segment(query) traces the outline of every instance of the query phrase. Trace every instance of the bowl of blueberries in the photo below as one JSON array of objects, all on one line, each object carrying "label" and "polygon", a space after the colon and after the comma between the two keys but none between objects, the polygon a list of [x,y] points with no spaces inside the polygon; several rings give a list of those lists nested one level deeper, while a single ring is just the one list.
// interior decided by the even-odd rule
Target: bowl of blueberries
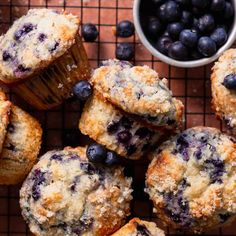
[{"label": "bowl of blueberries", "polygon": [[217,59],[221,54],[233,44],[236,38],[236,19],[235,15],[236,9],[236,0],[134,0],[133,14],[135,27],[141,41],[144,45],[154,56],[167,63],[174,66],[188,68],[202,66],[210,63]]}]

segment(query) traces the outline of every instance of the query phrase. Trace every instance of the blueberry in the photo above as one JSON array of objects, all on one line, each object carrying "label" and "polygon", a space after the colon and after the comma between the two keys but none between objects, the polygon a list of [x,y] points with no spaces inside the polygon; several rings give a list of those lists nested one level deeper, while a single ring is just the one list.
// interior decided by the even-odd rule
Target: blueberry
[{"label": "blueberry", "polygon": [[125,20],[120,22],[119,22],[116,28],[116,33],[118,37],[129,37],[133,35],[134,33],[134,25],[131,21]]},{"label": "blueberry", "polygon": [[161,31],[162,27],[162,25],[158,18],[150,18],[149,21],[147,28],[148,33],[153,37],[157,37],[159,32]]},{"label": "blueberry", "polygon": [[107,154],[105,161],[105,163],[108,167],[109,166],[115,165],[119,163],[119,159],[118,155],[114,152],[108,151]]},{"label": "blueberry", "polygon": [[97,28],[94,24],[90,23],[87,23],[83,25],[82,28],[82,35],[85,41],[88,42],[94,42],[97,38],[99,33],[98,32]]},{"label": "blueberry", "polygon": [[180,32],[182,31],[184,27],[182,23],[178,22],[173,22],[175,23],[171,23],[167,26],[167,30],[169,34],[172,39],[178,39],[179,37]]},{"label": "blueberry", "polygon": [[191,26],[193,21],[193,17],[191,13],[188,11],[182,11],[182,13],[181,20],[180,20],[182,24],[183,24],[187,27]]},{"label": "blueberry", "polygon": [[224,17],[225,19],[229,19],[233,17],[234,13],[234,10],[232,4],[230,2],[226,2],[225,8],[224,11]]},{"label": "blueberry", "polygon": [[116,49],[116,58],[120,60],[125,60],[129,61],[129,60],[133,59],[134,55],[134,48],[133,44],[125,42],[121,42],[123,43],[118,43]]},{"label": "blueberry", "polygon": [[190,58],[194,60],[197,60],[203,57],[203,56],[197,49],[193,49],[190,53]]},{"label": "blueberry", "polygon": [[108,124],[107,129],[108,133],[111,134],[115,133],[118,129],[119,127],[119,123],[117,122],[112,122]]},{"label": "blueberry", "polygon": [[156,46],[157,50],[163,54],[167,55],[168,54],[168,50],[170,46],[173,42],[171,38],[167,36],[161,36],[158,40]]},{"label": "blueberry", "polygon": [[216,45],[216,44],[210,37],[204,36],[200,38],[198,42],[198,49],[201,54],[207,57],[209,57],[215,54],[217,50]]},{"label": "blueberry", "polygon": [[184,30],[180,33],[180,37],[179,38],[183,45],[187,46],[185,47],[193,48],[197,45],[198,39],[198,35],[196,31],[194,30],[184,29],[186,30]]},{"label": "blueberry", "polygon": [[30,23],[25,23],[27,24],[24,24],[22,28],[18,30],[14,33],[14,39],[18,41],[19,39],[27,34],[32,31],[35,27],[34,25]]},{"label": "blueberry", "polygon": [[7,51],[3,51],[2,58],[3,61],[7,61],[12,60],[12,58],[11,54]]},{"label": "blueberry", "polygon": [[199,20],[198,19],[194,17],[193,20],[192,25],[192,29],[197,30],[199,30],[198,26],[199,22]]},{"label": "blueberry", "polygon": [[174,1],[167,1],[167,2],[160,6],[158,11],[158,15],[162,21],[167,22],[172,22],[176,21],[180,18],[181,14],[181,12],[178,4]]},{"label": "blueberry", "polygon": [[93,90],[92,87],[92,85],[86,80],[82,80],[80,81],[76,84],[75,85],[73,88],[73,92],[78,99],[82,101],[84,101],[88,99],[91,95]]},{"label": "blueberry", "polygon": [[218,12],[219,11],[223,11],[225,8],[226,4],[225,0],[212,0],[211,6],[211,10],[214,11]]},{"label": "blueberry", "polygon": [[44,33],[40,33],[42,34],[39,34],[38,39],[40,42],[44,42],[47,37]]},{"label": "blueberry", "polygon": [[201,32],[210,32],[214,29],[215,25],[215,21],[213,16],[209,14],[207,14],[203,15],[203,16],[199,18],[198,27]]},{"label": "blueberry", "polygon": [[127,130],[123,130],[125,131],[121,131],[117,134],[117,138],[119,142],[125,144],[130,141],[131,137],[132,139],[132,134]]},{"label": "blueberry", "polygon": [[87,157],[89,160],[90,161],[96,163],[100,163],[104,162],[107,154],[106,149],[102,146],[99,144],[95,143],[90,145],[87,147],[86,153]]},{"label": "blueberry", "polygon": [[210,2],[209,0],[193,0],[191,1],[193,6],[199,8],[203,9],[204,8],[208,6]]},{"label": "blueberry", "polygon": [[188,58],[188,51],[186,47],[179,41],[177,41],[173,43],[169,48],[168,53],[169,57],[173,58],[177,60],[187,60]]},{"label": "blueberry", "polygon": [[236,74],[230,74],[226,76],[225,76],[223,84],[227,89],[236,89]]},{"label": "blueberry", "polygon": [[212,38],[210,39],[213,39],[217,45],[219,47],[223,45],[224,45],[227,40],[228,37],[225,29],[223,28],[216,28],[213,32],[210,37]]},{"label": "blueberry", "polygon": [[191,1],[192,0],[175,0],[181,7],[185,7],[190,5]]}]

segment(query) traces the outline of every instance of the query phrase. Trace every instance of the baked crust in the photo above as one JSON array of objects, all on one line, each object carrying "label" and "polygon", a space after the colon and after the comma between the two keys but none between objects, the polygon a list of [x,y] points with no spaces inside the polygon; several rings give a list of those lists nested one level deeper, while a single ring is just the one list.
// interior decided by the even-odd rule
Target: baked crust
[{"label": "baked crust", "polygon": [[159,218],[166,224],[177,229],[183,229],[194,232],[201,232],[213,228],[218,227],[231,222],[235,219],[236,211],[236,147],[235,140],[231,137],[221,133],[220,131],[214,128],[204,127],[196,127],[187,130],[166,142],[153,155],[153,160],[149,166],[146,176],[146,190],[153,202]]}]

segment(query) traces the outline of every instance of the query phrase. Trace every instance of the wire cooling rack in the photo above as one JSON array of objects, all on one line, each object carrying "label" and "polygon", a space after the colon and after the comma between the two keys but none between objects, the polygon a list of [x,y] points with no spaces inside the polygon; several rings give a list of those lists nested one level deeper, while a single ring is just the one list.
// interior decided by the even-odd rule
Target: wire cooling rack
[{"label": "wire cooling rack", "polygon": [[[121,41],[128,41],[134,43],[136,52],[133,63],[141,65],[147,65],[158,71],[160,77],[166,77],[169,82],[169,86],[175,96],[182,100],[185,105],[185,128],[198,125],[213,126],[225,130],[220,121],[217,121],[211,109],[210,100],[210,85],[209,78],[211,65],[194,69],[179,69],[168,65],[153,57],[144,47],[140,42],[137,35],[127,39],[117,39],[112,32],[112,27],[116,25],[120,20],[128,19],[132,21],[132,10],[133,0],[44,0],[0,0],[0,33],[4,33],[15,19],[26,13],[29,8],[39,8],[46,7],[60,10],[64,9],[81,17],[82,22],[91,22],[97,25],[100,33],[98,40],[93,43],[85,44],[85,45],[91,65],[95,68],[102,60],[115,57],[115,48],[117,43]],[[74,146],[79,145],[83,145],[87,142],[87,138],[83,137],[76,129],[80,112],[80,104],[75,101],[68,101],[58,108],[48,111],[37,111],[28,106],[26,103],[9,91],[12,101],[24,109],[28,111],[40,121],[44,130],[43,145],[41,152],[70,145]],[[20,186],[16,186],[8,187],[0,186],[0,236],[6,236],[31,235],[21,216],[18,202]],[[128,164],[126,168],[128,174],[134,177],[134,199],[132,203],[132,209],[131,216],[137,216],[143,219],[156,221],[160,224],[152,213],[152,205],[147,196],[143,193],[145,172],[148,164],[144,159],[137,162]],[[230,227],[222,229],[220,228],[210,232],[205,233],[205,235],[236,235],[236,222]],[[168,235],[179,234],[164,227]]]}]

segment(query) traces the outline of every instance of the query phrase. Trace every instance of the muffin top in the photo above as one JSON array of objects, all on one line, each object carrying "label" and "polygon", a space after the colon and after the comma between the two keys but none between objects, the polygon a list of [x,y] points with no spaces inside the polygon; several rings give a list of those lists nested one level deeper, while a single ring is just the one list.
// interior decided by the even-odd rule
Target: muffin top
[{"label": "muffin top", "polygon": [[149,167],[146,177],[147,191],[154,203],[157,212],[160,218],[166,223],[175,228],[182,228],[197,232],[216,226],[218,226],[235,218],[236,214],[236,147],[235,140],[229,136],[223,134],[218,130],[214,128],[202,127],[196,127],[187,130],[166,142],[160,147],[159,151],[154,154],[154,158]]},{"label": "muffin top", "polygon": [[131,220],[119,230],[111,236],[163,236],[165,235],[163,231],[157,227],[155,223],[151,222],[144,221],[139,219],[140,218],[134,218]]},{"label": "muffin top", "polygon": [[86,148],[80,148],[74,149],[68,148],[62,151],[51,151],[42,156],[25,181],[20,192],[20,203],[22,210],[22,214],[29,224],[30,229],[35,235],[46,236],[55,235],[59,236],[94,235],[100,236],[110,235],[124,224],[125,218],[129,213],[129,205],[131,198],[131,179],[124,177],[122,168],[119,167],[109,168],[101,166],[96,166],[89,162],[86,157]]},{"label": "muffin top", "polygon": [[122,62],[118,63],[117,61],[114,62],[110,61],[108,63],[104,62],[103,64],[106,65],[95,70],[91,80],[95,88],[103,98],[107,100],[114,105],[131,114],[136,115],[150,124],[157,126],[174,125],[182,119],[182,112],[183,106],[181,102],[173,98],[171,92],[167,87],[164,80],[160,80],[157,73],[147,66],[131,66],[130,64]]},{"label": "muffin top", "polygon": [[[217,114],[220,118],[224,120],[228,127],[236,134],[236,49],[229,49],[224,53],[214,65],[211,77],[212,84],[212,88],[213,104]],[[230,84],[224,81],[230,80],[230,76],[231,78],[235,77],[233,82],[231,79],[231,86],[234,85],[231,89]]]},{"label": "muffin top", "polygon": [[1,78],[4,82],[9,83],[28,77],[37,71],[46,67],[54,60],[64,54],[69,47],[74,43],[79,27],[79,21],[78,17],[71,14],[61,14],[49,9],[32,9],[28,11],[27,15],[23,16],[14,22],[12,26],[7,32],[6,34],[0,37],[0,72]]}]

